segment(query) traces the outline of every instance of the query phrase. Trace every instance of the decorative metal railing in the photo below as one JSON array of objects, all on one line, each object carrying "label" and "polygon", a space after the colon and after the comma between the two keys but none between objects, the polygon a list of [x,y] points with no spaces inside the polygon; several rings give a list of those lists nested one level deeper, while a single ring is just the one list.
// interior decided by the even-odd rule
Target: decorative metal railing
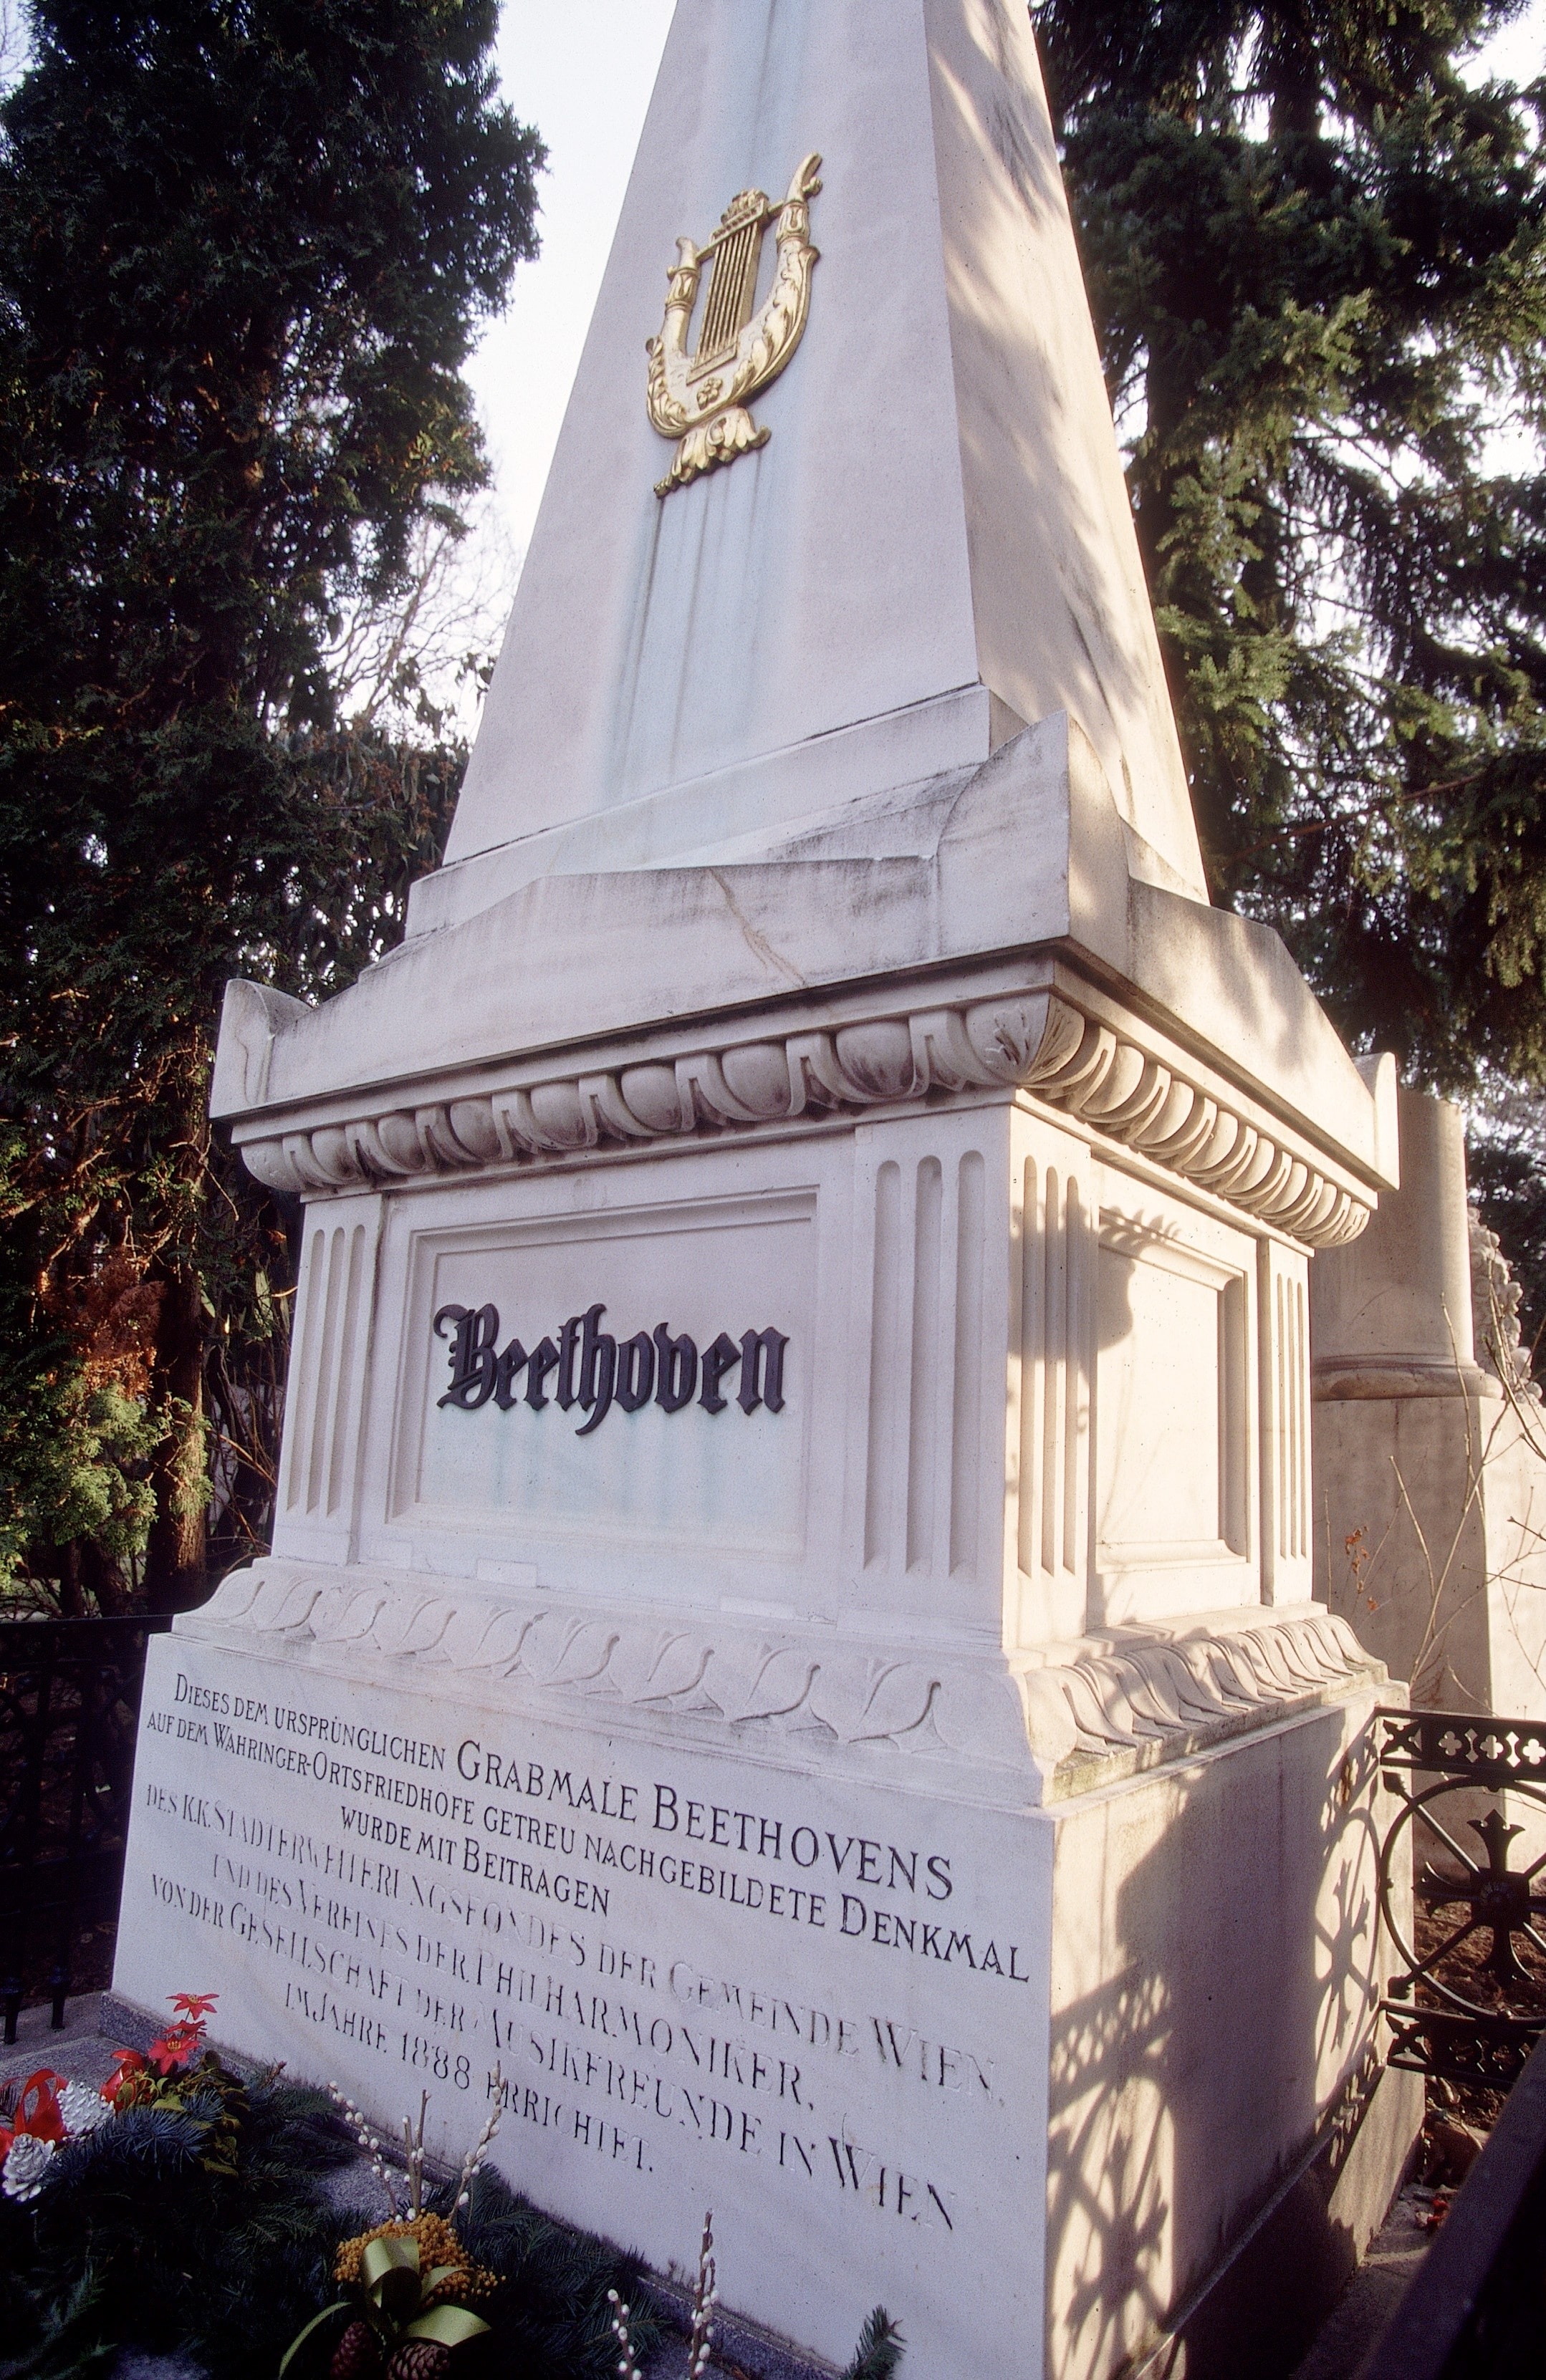
[{"label": "decorative metal railing", "polygon": [[149,1636],[171,1624],[167,1620],[126,1619],[0,1622],[0,1999],[6,2044],[14,2043],[22,1999],[41,1991],[52,2001],[52,2023],[61,2026],[82,1930],[116,1916],[122,1880],[139,1706]]},{"label": "decorative metal railing", "polygon": [[[1403,1804],[1381,1844],[1381,1913],[1401,1961],[1381,2007],[1391,2029],[1387,2063],[1466,2083],[1507,2091],[1546,2028],[1546,1850],[1514,1867],[1514,1846],[1529,1834],[1546,1845],[1546,1729],[1529,1721],[1443,1712],[1384,1710],[1375,1713],[1382,1779]],[[1410,1863],[1415,1922],[1409,1927],[1395,1882]],[[1516,1819],[1540,1812],[1540,1825],[1528,1829]]]}]

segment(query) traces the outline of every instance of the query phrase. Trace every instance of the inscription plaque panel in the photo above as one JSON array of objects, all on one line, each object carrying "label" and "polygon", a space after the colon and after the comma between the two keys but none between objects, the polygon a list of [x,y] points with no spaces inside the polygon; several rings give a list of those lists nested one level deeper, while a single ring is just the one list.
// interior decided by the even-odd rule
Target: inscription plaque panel
[{"label": "inscription plaque panel", "polygon": [[[705,2208],[714,2208],[724,2300],[843,2359],[868,2309],[881,2300],[902,2320],[919,2369],[986,2369],[1043,2218],[1050,1828],[1037,1817],[943,1803],[877,1767],[873,1784],[711,1748],[688,1752],[600,1719],[578,1726],[421,1693],[177,1637],[154,1644],[148,1675],[116,1987],[152,2007],[170,1986],[219,1990],[221,2034],[307,2076],[336,2079],[383,2121],[432,2092],[429,2138],[446,2155],[465,2147],[496,2087],[507,2104],[496,2161],[538,2203],[638,2247],[657,2265],[690,2261]],[[985,2271],[993,2273],[992,2323],[975,2313]]]}]

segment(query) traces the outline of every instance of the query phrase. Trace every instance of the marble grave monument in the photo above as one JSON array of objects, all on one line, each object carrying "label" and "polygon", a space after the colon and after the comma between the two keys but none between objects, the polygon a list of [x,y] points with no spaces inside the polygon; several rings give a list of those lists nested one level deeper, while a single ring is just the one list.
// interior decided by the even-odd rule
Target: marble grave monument
[{"label": "marble grave monument", "polygon": [[228,991],[213,1101],[254,1174],[306,1206],[274,1548],[151,1648],[116,1988],[148,2008],[174,1988],[216,1989],[227,2041],[342,2084],[385,2119],[431,2092],[430,2135],[459,2150],[500,2092],[502,2166],[542,2205],[682,2264],[712,2205],[725,2301],[839,2362],[877,2301],[901,2320],[918,2380],[1101,2380],[1186,2325],[1337,2125],[1392,2187],[1416,2120],[1410,2097],[1365,2094],[1377,1975],[1368,1722],[1384,1671],[1312,1596],[1308,1268],[1357,1235],[1397,1171],[1393,1075],[1353,1063],[1273,935],[1211,907],[1029,22],[1019,0],[681,0],[444,868],[416,888],[404,945],[320,1011],[245,982]]}]

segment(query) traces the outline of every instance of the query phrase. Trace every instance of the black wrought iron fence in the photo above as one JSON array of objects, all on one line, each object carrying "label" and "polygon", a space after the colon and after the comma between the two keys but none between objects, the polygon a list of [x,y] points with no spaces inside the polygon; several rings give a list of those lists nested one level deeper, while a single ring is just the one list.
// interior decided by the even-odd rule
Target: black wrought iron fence
[{"label": "black wrought iron fence", "polygon": [[22,1999],[41,1991],[51,1999],[54,2025],[61,2025],[82,1930],[116,1915],[122,1881],[138,1716],[148,1639],[169,1621],[133,1619],[0,1622],[0,1999],[6,2044],[14,2043]]},{"label": "black wrought iron fence", "polygon": [[[1443,1712],[1377,1711],[1382,1775],[1403,1805],[1381,1845],[1381,1912],[1401,1962],[1381,2008],[1391,2030],[1387,2063],[1455,2082],[1507,2091],[1546,2029],[1546,1729],[1528,1720]],[[1397,1884],[1411,1864],[1413,1917],[1407,1921]]]}]

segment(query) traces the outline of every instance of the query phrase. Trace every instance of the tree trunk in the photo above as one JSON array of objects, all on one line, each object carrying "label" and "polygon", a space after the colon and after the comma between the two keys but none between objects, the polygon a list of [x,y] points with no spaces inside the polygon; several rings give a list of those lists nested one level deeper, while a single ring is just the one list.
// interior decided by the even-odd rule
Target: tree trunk
[{"label": "tree trunk", "polygon": [[201,1288],[196,1269],[187,1260],[156,1267],[166,1285],[158,1320],[154,1371],[156,1408],[166,1425],[165,1435],[151,1467],[157,1509],[150,1531],[146,1568],[146,1601],[155,1613],[189,1609],[203,1597],[206,1586],[206,1438],[203,1392],[204,1337]]},{"label": "tree trunk", "polygon": [[79,1573],[81,1585],[103,1618],[126,1615],[133,1606],[128,1586],[117,1564],[107,1558],[94,1542],[88,1539],[79,1544]]},{"label": "tree trunk", "polygon": [[58,1592],[58,1601],[61,1616],[67,1620],[86,1617],[86,1606],[81,1585],[79,1547],[73,1542],[61,1548],[61,1563]]}]

